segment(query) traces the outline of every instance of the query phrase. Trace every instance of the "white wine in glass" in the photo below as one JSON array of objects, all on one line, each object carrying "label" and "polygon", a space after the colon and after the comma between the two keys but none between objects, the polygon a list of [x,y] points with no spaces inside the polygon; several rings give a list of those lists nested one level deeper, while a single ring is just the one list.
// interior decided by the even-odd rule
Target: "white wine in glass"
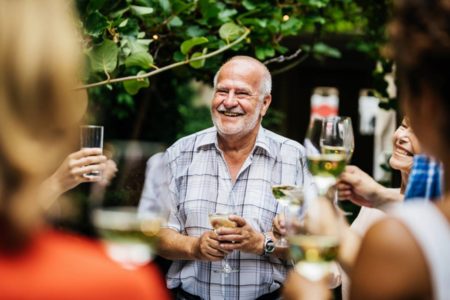
[{"label": "white wine in glass", "polygon": [[[338,116],[325,118],[323,121],[322,131],[320,144],[321,146],[321,154],[331,154],[344,155],[346,159],[346,163],[349,163],[353,154],[354,148],[354,137],[352,123],[350,117]],[[337,191],[335,191],[334,196],[334,204],[338,207],[338,198]]]},{"label": "white wine in glass", "polygon": [[337,208],[326,197],[320,197],[308,200],[309,205],[305,215],[303,218],[290,227],[288,234],[289,248],[290,256],[295,265],[295,270],[305,277],[312,281],[320,280],[328,275],[333,261],[337,258],[339,247],[339,219],[336,213]]},{"label": "white wine in glass", "polygon": [[[229,216],[235,213],[223,213],[215,212],[217,213],[213,213],[209,214],[209,221],[214,230],[216,230],[222,227],[231,228],[236,228],[237,226],[236,222],[229,220]],[[222,268],[216,272],[228,274],[233,272],[237,272],[238,270],[232,268],[228,261],[228,260],[225,254],[223,261],[222,259]]]},{"label": "white wine in glass", "polygon": [[[289,222],[288,223],[289,215],[293,212],[299,210],[303,203],[303,193],[302,188],[294,185],[272,185],[272,191],[274,198],[278,201],[281,206],[281,217],[285,220],[286,228]],[[285,248],[289,247],[289,243],[283,235],[276,243],[276,247]]]},{"label": "white wine in glass", "polygon": [[117,262],[127,269],[133,269],[145,265],[151,261],[155,255],[158,240],[157,236],[163,223],[163,218],[155,214],[143,215],[139,215],[134,207],[116,207],[114,208],[105,208],[93,210],[93,221],[106,247],[106,250],[111,259]]},{"label": "white wine in glass", "polygon": [[339,241],[336,236],[314,235],[294,235],[288,237],[290,248],[290,255],[295,264],[296,271],[310,280],[315,281],[322,279],[329,271],[331,261],[332,262],[337,258],[339,247]]}]

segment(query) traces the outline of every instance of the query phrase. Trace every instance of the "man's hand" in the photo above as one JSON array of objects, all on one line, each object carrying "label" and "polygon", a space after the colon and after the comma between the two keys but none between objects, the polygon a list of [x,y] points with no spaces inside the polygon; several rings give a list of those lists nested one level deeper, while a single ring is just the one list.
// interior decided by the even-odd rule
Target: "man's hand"
[{"label": "man's hand", "polygon": [[264,241],[264,237],[262,233],[257,231],[253,229],[251,225],[246,222],[244,218],[234,215],[229,216],[229,220],[236,222],[237,226],[236,228],[230,228],[222,227],[215,231],[218,235],[218,241],[220,241],[220,248],[226,251],[230,252],[234,250],[238,250],[249,253],[260,255],[263,253]]},{"label": "man's hand", "polygon": [[220,247],[218,239],[218,235],[213,231],[206,231],[199,237],[192,250],[193,255],[196,259],[200,260],[209,261],[218,261],[223,259],[228,252]]},{"label": "man's hand", "polygon": [[286,235],[286,226],[285,219],[283,215],[276,215],[273,221],[273,232],[274,236],[278,239],[281,237]]}]

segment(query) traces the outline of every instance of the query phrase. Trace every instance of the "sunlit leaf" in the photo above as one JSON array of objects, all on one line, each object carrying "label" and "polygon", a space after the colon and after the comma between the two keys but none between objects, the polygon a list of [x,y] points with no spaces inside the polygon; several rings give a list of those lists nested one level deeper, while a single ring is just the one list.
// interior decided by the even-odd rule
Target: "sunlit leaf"
[{"label": "sunlit leaf", "polygon": [[[141,78],[143,79],[136,80],[132,80],[124,81],[123,84],[124,87],[127,92],[131,95],[136,95],[142,87],[143,88],[149,87],[150,83],[148,78]],[[140,71],[138,74],[142,74]]]},{"label": "sunlit leaf", "polygon": [[175,16],[168,24],[169,26],[174,27],[179,27],[183,25],[183,21],[177,16]]},{"label": "sunlit leaf", "polygon": [[218,18],[223,22],[225,22],[230,21],[230,17],[231,17],[237,14],[237,10],[235,9],[225,9],[219,13]]},{"label": "sunlit leaf", "polygon": [[225,24],[224,24],[220,27],[219,32],[220,37],[225,40],[230,41],[232,41],[239,37],[243,32],[243,29],[239,26],[234,23],[230,22]]},{"label": "sunlit leaf", "polygon": [[208,42],[208,39],[204,37],[196,37],[185,41],[181,44],[180,49],[183,54],[185,54],[189,53],[191,49],[195,46],[203,44]]},{"label": "sunlit leaf", "polygon": [[115,70],[117,64],[117,60],[119,49],[115,43],[107,39],[99,46],[92,49],[92,50],[89,54],[90,62],[91,66],[91,70],[95,72],[102,72],[106,71],[106,72],[110,73]]},{"label": "sunlit leaf", "polygon": [[313,51],[314,53],[324,55],[329,57],[340,58],[341,56],[341,52],[336,48],[330,46],[324,43],[316,43],[313,47]]},{"label": "sunlit leaf", "polygon": [[170,12],[171,10],[171,4],[169,0],[159,0],[159,3],[164,12]]},{"label": "sunlit leaf", "polygon": [[144,69],[149,69],[153,64],[153,57],[147,52],[137,52],[130,55],[130,56],[126,58],[125,63],[126,67],[138,66]]},{"label": "sunlit leaf", "polygon": [[207,32],[207,30],[202,28],[197,25],[192,25],[194,26],[189,26],[186,31],[187,35],[191,37],[195,37],[204,36]]},{"label": "sunlit leaf", "polygon": [[154,9],[150,7],[141,6],[131,5],[130,7],[132,12],[137,15],[140,16],[146,15],[150,14],[154,12]]},{"label": "sunlit leaf", "polygon": [[255,9],[258,6],[250,0],[244,0],[242,3],[245,8],[250,11]]},{"label": "sunlit leaf", "polygon": [[[202,60],[192,61],[190,62],[190,66],[191,66],[196,69],[199,69],[203,67],[205,63],[205,59],[200,59]],[[199,57],[206,54],[207,52],[207,48],[205,48],[204,47],[203,52],[196,52],[192,54],[191,59],[194,58]]]}]

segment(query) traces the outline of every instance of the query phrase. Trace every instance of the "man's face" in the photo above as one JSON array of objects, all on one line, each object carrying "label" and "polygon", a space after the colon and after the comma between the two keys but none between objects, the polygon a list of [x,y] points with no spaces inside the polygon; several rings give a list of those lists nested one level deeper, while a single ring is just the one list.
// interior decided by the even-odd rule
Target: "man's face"
[{"label": "man's face", "polygon": [[252,132],[256,132],[259,127],[261,118],[265,115],[271,99],[269,95],[261,99],[260,87],[263,73],[262,69],[253,63],[243,60],[236,60],[228,63],[223,67],[218,76],[217,83],[211,108],[212,118],[215,125],[220,135],[225,136],[244,136]]}]

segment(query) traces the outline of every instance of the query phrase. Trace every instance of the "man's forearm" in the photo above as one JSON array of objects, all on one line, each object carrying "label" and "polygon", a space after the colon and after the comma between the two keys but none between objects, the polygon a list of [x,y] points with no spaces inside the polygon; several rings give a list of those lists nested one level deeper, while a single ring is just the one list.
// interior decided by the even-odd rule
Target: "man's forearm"
[{"label": "man's forearm", "polygon": [[199,238],[183,235],[171,229],[165,228],[159,232],[158,254],[163,257],[167,259],[174,260],[193,260],[197,259],[195,247]]}]

